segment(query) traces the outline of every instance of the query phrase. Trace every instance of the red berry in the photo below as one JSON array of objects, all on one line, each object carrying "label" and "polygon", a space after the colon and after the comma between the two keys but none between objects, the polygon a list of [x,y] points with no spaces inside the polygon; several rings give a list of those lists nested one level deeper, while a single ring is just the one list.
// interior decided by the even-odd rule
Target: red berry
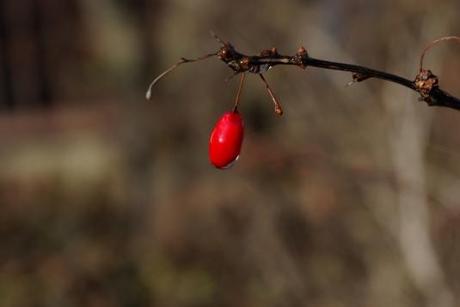
[{"label": "red berry", "polygon": [[244,126],[243,119],[237,111],[225,113],[217,122],[212,130],[209,142],[209,155],[210,161],[215,167],[220,169],[229,167],[239,156],[244,134]]}]

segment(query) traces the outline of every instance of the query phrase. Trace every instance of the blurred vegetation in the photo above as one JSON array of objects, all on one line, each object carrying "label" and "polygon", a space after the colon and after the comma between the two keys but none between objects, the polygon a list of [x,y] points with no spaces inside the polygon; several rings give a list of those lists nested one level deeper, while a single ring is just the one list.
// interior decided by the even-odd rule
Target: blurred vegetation
[{"label": "blurred vegetation", "polygon": [[[208,33],[211,29],[246,53],[253,54],[276,45],[280,53],[293,54],[301,44],[315,57],[364,65],[409,77],[416,76],[419,53],[428,42],[441,36],[460,33],[460,1],[448,0],[438,2],[409,0],[391,1],[290,0],[281,2],[253,1],[71,0],[24,1],[0,0],[0,239],[0,306],[108,306],[376,306],[424,306],[451,307],[460,305],[460,164],[459,113],[453,110],[427,107],[412,91],[373,79],[346,88],[351,76],[345,72],[278,67],[265,75],[285,107],[282,119],[273,115],[272,104],[259,78],[248,78],[242,97],[241,110],[246,122],[246,136],[240,160],[230,171],[215,171],[207,161],[208,134],[218,116],[231,108],[238,81],[223,82],[232,72],[216,59],[182,66],[158,85],[149,104],[143,98],[149,80],[182,56],[195,57],[219,48]],[[425,65],[440,77],[442,87],[460,96],[460,47],[450,42],[431,50]]]}]

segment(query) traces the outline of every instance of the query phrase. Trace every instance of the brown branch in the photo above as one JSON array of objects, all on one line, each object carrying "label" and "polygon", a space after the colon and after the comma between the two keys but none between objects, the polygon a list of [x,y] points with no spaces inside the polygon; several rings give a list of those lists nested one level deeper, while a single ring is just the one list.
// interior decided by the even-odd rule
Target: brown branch
[{"label": "brown branch", "polygon": [[[237,51],[229,42],[225,42],[213,34],[217,41],[221,44],[221,48],[215,53],[206,55],[202,57],[192,60],[183,59],[161,74],[154,80],[149,88],[148,95],[149,96],[151,88],[156,83],[164,76],[176,68],[181,64],[207,58],[215,55],[227,65],[235,74],[248,72],[255,73],[260,75],[276,65],[290,65],[297,66],[303,69],[310,67],[314,67],[326,69],[343,71],[352,73],[353,82],[361,82],[371,78],[379,79],[395,83],[406,87],[419,93],[421,97],[420,100],[424,101],[430,106],[440,106],[460,110],[460,99],[451,95],[439,87],[438,78],[429,70],[421,69],[413,81],[397,75],[373,69],[363,66],[329,61],[310,57],[304,47],[300,48],[294,56],[280,55],[275,48],[264,50],[258,55],[247,56]],[[420,61],[422,65],[425,53],[437,42],[454,38],[446,37],[437,40],[433,42],[423,51]],[[269,86],[266,86],[275,104],[279,104]]]}]

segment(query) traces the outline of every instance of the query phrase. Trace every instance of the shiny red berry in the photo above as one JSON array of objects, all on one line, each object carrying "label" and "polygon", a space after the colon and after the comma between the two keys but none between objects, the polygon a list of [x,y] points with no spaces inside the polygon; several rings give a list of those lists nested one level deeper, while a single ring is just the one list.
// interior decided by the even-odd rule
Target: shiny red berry
[{"label": "shiny red berry", "polygon": [[239,157],[244,134],[244,124],[241,116],[237,111],[225,113],[217,122],[212,130],[209,142],[209,154],[210,162],[217,168],[223,169],[228,167]]}]

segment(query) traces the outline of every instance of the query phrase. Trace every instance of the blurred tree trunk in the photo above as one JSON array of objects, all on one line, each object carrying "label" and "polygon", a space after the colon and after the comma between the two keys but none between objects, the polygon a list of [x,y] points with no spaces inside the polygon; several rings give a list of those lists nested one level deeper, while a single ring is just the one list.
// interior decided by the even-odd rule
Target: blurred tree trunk
[{"label": "blurred tree trunk", "polygon": [[[433,242],[431,238],[431,227],[432,223],[427,194],[426,178],[427,174],[425,157],[428,135],[430,128],[432,110],[424,108],[415,103],[415,95],[400,88],[396,88],[385,85],[382,92],[384,102],[387,107],[389,119],[389,143],[393,164],[397,190],[396,194],[399,210],[394,218],[400,222],[394,233],[398,239],[402,255],[409,274],[416,287],[425,298],[429,307],[454,307],[454,296],[448,285]],[[394,59],[392,70],[402,67],[404,71],[417,71],[416,60],[409,64]],[[406,42],[407,46],[416,46],[416,41],[411,36],[407,30],[401,30],[396,39],[402,42]],[[428,41],[432,29],[426,28],[419,41]],[[446,34],[449,27],[444,25]]]}]

